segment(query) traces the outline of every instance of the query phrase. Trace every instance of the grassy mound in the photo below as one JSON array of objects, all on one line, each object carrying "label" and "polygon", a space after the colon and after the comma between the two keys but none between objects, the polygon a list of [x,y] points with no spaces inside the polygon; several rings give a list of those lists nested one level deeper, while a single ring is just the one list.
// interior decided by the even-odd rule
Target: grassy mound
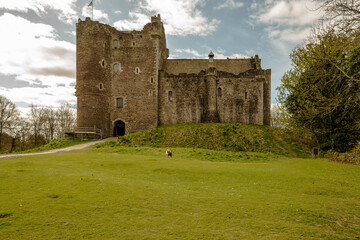
[{"label": "grassy mound", "polygon": [[265,152],[269,152],[281,155],[295,157],[309,157],[309,148],[302,140],[291,135],[285,132],[281,129],[267,126],[253,125],[234,123],[202,123],[200,124],[185,124],[167,125],[161,126],[155,129],[146,130],[120,137],[115,140],[98,145],[97,148],[106,147],[116,147],[121,146],[136,147],[143,146],[167,148],[172,148],[176,147],[185,148],[196,148],[209,149],[219,151],[228,151]]}]

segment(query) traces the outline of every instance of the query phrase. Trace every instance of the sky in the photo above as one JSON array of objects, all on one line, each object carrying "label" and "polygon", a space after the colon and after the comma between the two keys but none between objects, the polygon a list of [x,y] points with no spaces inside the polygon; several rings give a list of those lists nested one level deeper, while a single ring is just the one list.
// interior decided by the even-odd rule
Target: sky
[{"label": "sky", "polygon": [[[302,46],[312,28],[323,15],[318,9],[316,0],[157,0],[94,0],[93,5],[94,20],[113,26],[119,30],[141,30],[144,25],[150,21],[150,17],[160,13],[165,28],[167,43],[170,53],[170,58],[193,58],[206,59],[211,48],[215,55],[215,59],[228,58],[247,58],[258,54],[262,60],[262,69],[272,69],[272,103],[276,105],[276,87],[280,85],[282,75],[292,67],[289,55],[294,48]],[[76,59],[76,36],[75,25],[79,18],[83,20],[91,15],[92,8],[88,6],[92,0],[0,0],[0,28],[2,32],[0,40],[0,94],[8,98],[17,105],[20,110],[26,112],[32,104],[39,106],[57,107],[66,102],[76,109],[75,85]]]}]

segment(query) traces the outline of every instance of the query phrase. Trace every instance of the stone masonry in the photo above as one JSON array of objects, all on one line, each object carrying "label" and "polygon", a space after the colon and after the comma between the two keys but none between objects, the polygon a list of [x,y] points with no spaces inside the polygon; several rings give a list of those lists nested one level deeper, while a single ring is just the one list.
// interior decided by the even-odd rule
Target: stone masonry
[{"label": "stone masonry", "polygon": [[165,31],[159,15],[151,17],[151,23],[146,24],[142,31],[119,31],[112,27],[86,18],[85,22],[80,19],[76,26],[76,70],[77,124],[79,128],[88,128],[101,129],[103,136],[116,136],[152,128],[166,124],[213,122],[236,122],[252,124],[270,125],[270,103],[271,69],[263,70],[261,66],[261,61],[257,55],[248,59],[225,59],[213,60],[213,53],[209,53],[209,59],[168,59],[169,51],[166,47]]}]

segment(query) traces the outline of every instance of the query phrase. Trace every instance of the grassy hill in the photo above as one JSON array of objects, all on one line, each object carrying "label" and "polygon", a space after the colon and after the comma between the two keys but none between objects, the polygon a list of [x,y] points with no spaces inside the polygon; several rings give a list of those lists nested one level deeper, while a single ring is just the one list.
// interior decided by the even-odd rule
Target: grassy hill
[{"label": "grassy hill", "polygon": [[184,148],[199,148],[220,151],[230,151],[237,152],[241,151],[250,152],[264,152],[293,157],[308,157],[310,148],[306,140],[293,136],[281,129],[267,126],[241,124],[239,123],[202,123],[200,124],[188,124],[166,125],[154,129],[142,131],[124,136],[112,141],[101,144],[97,148],[106,147],[126,146],[133,147],[146,146],[150,147],[171,148],[177,147]]},{"label": "grassy hill", "polygon": [[[268,153],[218,151],[203,149],[175,148],[174,158],[165,158],[164,148],[140,147],[114,147],[112,148],[93,148],[50,155],[28,156],[0,160],[0,206],[0,239],[175,239],[335,239],[357,239],[360,234],[360,181],[359,166],[330,162],[325,159],[279,157]],[[254,157],[247,162],[223,161],[204,161],[204,156],[220,154],[248,154]],[[255,161],[264,155],[269,157],[268,161]],[[189,155],[193,151],[203,153]]]}]

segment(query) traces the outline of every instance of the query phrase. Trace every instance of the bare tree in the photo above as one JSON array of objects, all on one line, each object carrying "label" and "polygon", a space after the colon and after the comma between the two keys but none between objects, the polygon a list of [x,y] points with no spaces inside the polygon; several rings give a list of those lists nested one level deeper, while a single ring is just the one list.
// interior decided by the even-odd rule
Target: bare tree
[{"label": "bare tree", "polygon": [[59,138],[63,138],[65,135],[65,131],[70,131],[74,129],[75,127],[76,122],[76,118],[75,111],[71,109],[67,103],[62,103],[61,107],[57,110],[58,128],[59,126],[58,132],[58,136]]},{"label": "bare tree", "polygon": [[43,113],[42,111],[43,117],[43,123],[44,121],[43,130],[42,128],[46,141],[49,142],[54,139],[54,135],[58,125],[57,115],[57,111],[52,108],[43,108]]},{"label": "bare tree", "polygon": [[25,150],[25,146],[24,146],[28,136],[29,136],[30,130],[30,124],[25,118],[19,117],[15,123],[14,121],[14,127],[9,133],[10,136],[12,136],[12,141],[9,153],[13,152],[16,146],[16,142],[18,141],[21,143],[20,148],[21,150]]},{"label": "bare tree", "polygon": [[38,139],[44,123],[44,109],[36,106],[37,105],[31,105],[31,107],[29,115],[29,120],[31,127],[33,131],[34,137],[34,145],[37,146],[38,144]]},{"label": "bare tree", "polygon": [[10,100],[3,96],[0,96],[0,150],[2,147],[2,141],[3,133],[11,131],[14,127],[14,125],[18,120],[19,116],[19,112],[14,103],[13,104]]},{"label": "bare tree", "polygon": [[345,32],[352,31],[357,31],[360,26],[360,0],[322,0],[320,5],[323,10],[325,10],[326,14],[324,20],[332,23],[333,27],[340,29]]}]

